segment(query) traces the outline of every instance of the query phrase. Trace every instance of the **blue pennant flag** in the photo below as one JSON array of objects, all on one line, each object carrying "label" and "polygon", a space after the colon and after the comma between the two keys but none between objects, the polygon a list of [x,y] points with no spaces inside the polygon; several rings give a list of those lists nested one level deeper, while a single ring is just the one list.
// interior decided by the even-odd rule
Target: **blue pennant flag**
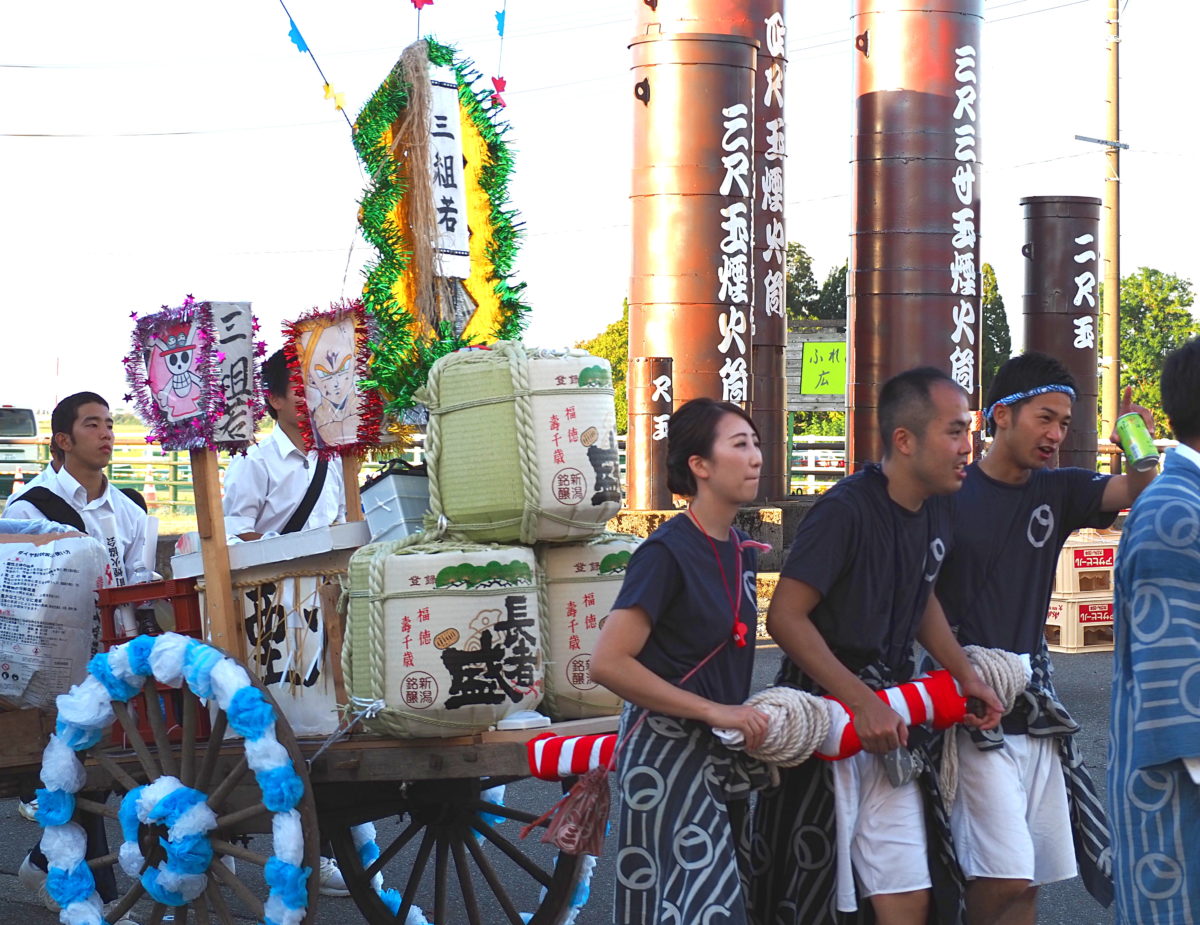
[{"label": "blue pennant flag", "polygon": [[299,30],[294,21],[289,16],[290,29],[289,34],[289,38],[293,44],[295,44],[300,53],[308,53],[309,49]]},{"label": "blue pennant flag", "polygon": [[495,15],[499,37],[503,38],[505,29],[505,18],[506,14],[505,11],[496,11],[494,15]]}]

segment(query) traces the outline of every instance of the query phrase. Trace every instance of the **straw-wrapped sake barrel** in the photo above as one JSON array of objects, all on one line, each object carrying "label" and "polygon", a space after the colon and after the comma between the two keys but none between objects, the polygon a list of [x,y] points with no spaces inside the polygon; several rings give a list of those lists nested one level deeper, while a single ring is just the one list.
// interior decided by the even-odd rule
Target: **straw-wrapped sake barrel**
[{"label": "straw-wrapped sake barrel", "polygon": [[427,451],[432,512],[447,517],[453,531],[476,541],[533,543],[577,540],[597,535],[621,506],[621,487],[611,371],[608,361],[579,350],[546,351],[527,348],[520,343],[501,341],[485,349],[466,349],[443,357],[431,368],[427,389],[421,396],[429,408]]},{"label": "straw-wrapped sake barrel", "polygon": [[605,534],[588,543],[544,545],[538,547],[538,557],[546,590],[542,626],[545,657],[545,690],[544,709],[554,720],[577,719],[620,713],[623,700],[591,679],[590,664],[601,623],[611,609],[621,587],[629,560],[640,541],[637,537],[618,534]]},{"label": "straw-wrapped sake barrel", "polygon": [[366,546],[354,553],[348,570],[351,588],[344,660],[345,681],[352,705],[360,709],[381,700],[385,708],[364,722],[371,731],[401,737],[450,737],[483,731],[512,712],[537,708],[542,699],[543,677],[537,565],[532,549],[431,540],[416,546],[407,540]]}]

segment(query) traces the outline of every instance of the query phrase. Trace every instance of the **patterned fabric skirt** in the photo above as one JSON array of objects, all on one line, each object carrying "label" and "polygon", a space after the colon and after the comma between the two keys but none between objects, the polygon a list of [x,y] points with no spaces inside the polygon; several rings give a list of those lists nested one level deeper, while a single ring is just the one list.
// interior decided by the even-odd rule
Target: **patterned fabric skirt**
[{"label": "patterned fabric skirt", "polygon": [[703,723],[651,713],[626,742],[623,737],[644,711],[627,705],[621,723],[619,843],[614,921],[617,925],[726,923],[744,925],[754,921],[748,909],[749,845],[749,796],[770,782],[767,766],[723,746]]}]

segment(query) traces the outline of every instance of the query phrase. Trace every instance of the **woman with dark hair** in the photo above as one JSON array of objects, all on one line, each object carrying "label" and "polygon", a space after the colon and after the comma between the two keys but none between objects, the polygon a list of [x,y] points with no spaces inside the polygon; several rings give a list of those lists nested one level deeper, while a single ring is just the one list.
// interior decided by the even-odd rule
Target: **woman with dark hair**
[{"label": "woman with dark hair", "polygon": [[620,829],[614,922],[749,922],[747,882],[749,878],[748,796],[769,781],[765,766],[719,743],[712,728],[738,729],[751,750],[760,744],[768,727],[765,715],[743,704],[750,692],[756,613],[756,545],[731,525],[740,507],[756,498],[762,461],[757,430],[745,411],[732,403],[697,398],[681,406],[671,418],[668,433],[668,484],[672,491],[689,499],[688,510],[662,524],[635,552],[613,611],[606,617],[591,665],[592,677],[628,701],[622,720],[619,749]]}]

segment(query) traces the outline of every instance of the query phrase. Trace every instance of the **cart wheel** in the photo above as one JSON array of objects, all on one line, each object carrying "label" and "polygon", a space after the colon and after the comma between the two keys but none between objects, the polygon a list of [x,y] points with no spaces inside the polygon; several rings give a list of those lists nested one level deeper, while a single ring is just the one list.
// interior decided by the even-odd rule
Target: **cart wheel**
[{"label": "cart wheel", "polygon": [[[112,778],[114,791],[121,795],[165,775],[177,777],[183,784],[208,794],[207,802],[217,816],[218,826],[208,834],[215,855],[206,873],[208,882],[204,892],[181,908],[154,902],[148,917],[137,916],[146,925],[157,925],[173,913],[175,925],[233,924],[248,917],[265,922],[264,903],[268,891],[261,877],[269,856],[272,813],[262,803],[260,792],[237,738],[224,743],[228,717],[215,706],[208,740],[196,732],[208,710],[185,683],[181,689],[158,689],[152,677],[139,698],[154,735],[147,744],[129,705],[113,702],[113,710],[136,757],[136,765],[123,754],[119,762],[110,748],[98,746],[79,755],[96,760]],[[288,722],[261,682],[250,673],[250,683],[259,689],[276,710],[275,737],[289,755],[304,785],[304,795],[295,807],[300,815],[303,834],[303,863],[314,871],[307,882],[308,904],[304,922],[314,921],[318,887],[319,847],[315,803],[304,760]],[[138,840],[145,861],[144,870],[157,865],[166,856],[159,840],[167,838],[165,826],[140,823]],[[126,887],[105,917],[115,923],[148,894],[139,880]],[[117,807],[77,798],[77,811],[117,818]],[[108,855],[87,862],[95,870],[117,867],[120,853],[114,849]],[[168,729],[165,705],[171,705],[179,726]],[[236,865],[236,875],[226,864]]]},{"label": "cart wheel", "polygon": [[[332,842],[343,877],[357,906],[371,925],[406,924],[410,906],[420,906],[432,923],[465,922],[475,925],[499,921],[523,925],[522,912],[531,913],[530,925],[559,925],[566,917],[586,862],[540,842],[538,831],[521,841],[518,831],[539,814],[490,801],[484,791],[516,779],[467,779],[322,787],[320,795],[322,832]],[[366,822],[378,823],[379,858],[368,867],[364,866],[352,834],[353,827]],[[381,872],[387,886],[398,890],[401,904],[394,914],[371,882]],[[542,809],[558,798],[559,793],[540,788]],[[488,912],[494,904],[502,913]]]}]

